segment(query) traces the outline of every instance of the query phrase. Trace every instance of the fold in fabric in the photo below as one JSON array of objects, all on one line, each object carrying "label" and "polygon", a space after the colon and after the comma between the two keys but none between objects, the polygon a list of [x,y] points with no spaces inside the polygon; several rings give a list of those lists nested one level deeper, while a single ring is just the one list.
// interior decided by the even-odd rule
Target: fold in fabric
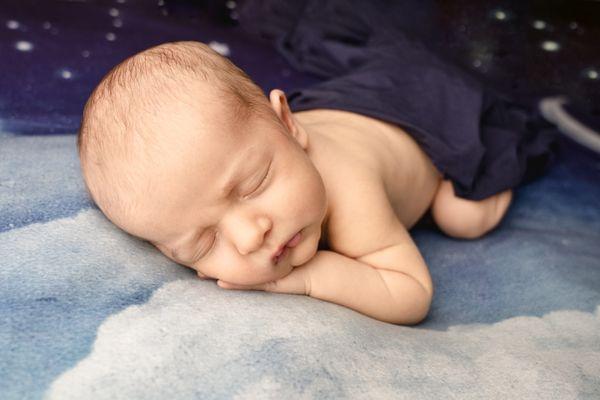
[{"label": "fold in fabric", "polygon": [[381,119],[401,126],[416,140],[445,178],[451,180],[457,196],[473,200],[480,200],[540,177],[556,159],[558,132],[538,111],[511,101],[493,92],[465,71],[435,55],[424,45],[399,28],[402,6],[390,1],[361,2],[329,1],[286,2],[264,0],[246,2],[240,16],[240,26],[271,39],[278,50],[295,69],[322,77],[322,82],[288,93],[288,102],[294,112],[320,108],[346,110]]}]

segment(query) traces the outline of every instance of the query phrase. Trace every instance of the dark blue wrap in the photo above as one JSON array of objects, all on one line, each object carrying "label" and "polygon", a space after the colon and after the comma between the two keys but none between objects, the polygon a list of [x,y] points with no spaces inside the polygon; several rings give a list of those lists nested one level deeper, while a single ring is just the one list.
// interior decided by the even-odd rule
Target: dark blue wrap
[{"label": "dark blue wrap", "polygon": [[400,7],[388,1],[361,2],[360,8],[356,2],[320,0],[300,3],[271,1],[251,2],[253,9],[242,14],[241,25],[272,37],[281,53],[296,69],[321,76],[325,81],[288,93],[288,100],[293,111],[323,108],[346,110],[378,118],[399,125],[412,135],[446,179],[452,180],[456,195],[468,199],[479,200],[530,181],[543,173],[556,159],[558,133],[554,127],[543,119],[537,110],[511,101],[493,92],[463,70],[435,55],[422,44],[399,29]]}]

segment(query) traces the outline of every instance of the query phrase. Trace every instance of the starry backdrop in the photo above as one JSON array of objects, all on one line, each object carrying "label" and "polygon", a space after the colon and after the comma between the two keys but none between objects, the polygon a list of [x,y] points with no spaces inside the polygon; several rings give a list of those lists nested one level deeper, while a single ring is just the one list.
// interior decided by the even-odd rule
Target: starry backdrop
[{"label": "starry backdrop", "polygon": [[[178,40],[201,40],[242,67],[265,91],[276,86],[288,90],[318,81],[317,77],[293,70],[273,48],[266,37],[249,34],[239,22],[239,9],[245,6],[255,7],[252,1],[96,0],[0,0],[0,53],[2,60],[0,79],[0,118],[6,131],[24,134],[76,133],[83,105],[92,89],[109,69],[128,56],[159,43]],[[441,54],[461,65],[498,90],[524,102],[534,102],[547,95],[566,95],[570,100],[571,112],[586,120],[598,120],[600,112],[600,1],[424,1],[408,0],[403,10],[406,31],[413,33]]]}]

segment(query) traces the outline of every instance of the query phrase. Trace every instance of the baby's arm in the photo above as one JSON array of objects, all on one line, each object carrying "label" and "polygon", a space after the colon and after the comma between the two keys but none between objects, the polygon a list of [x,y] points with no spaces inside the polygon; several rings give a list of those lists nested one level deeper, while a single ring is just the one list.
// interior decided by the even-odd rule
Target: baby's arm
[{"label": "baby's arm", "polygon": [[278,281],[252,286],[241,286],[219,281],[219,286],[228,289],[261,290],[279,293],[304,294],[316,298],[345,306],[382,321],[409,325],[419,323],[426,317],[432,300],[433,288],[427,267],[416,246],[406,231],[402,228],[398,235],[394,235],[396,239],[402,239],[396,244],[355,259],[333,251],[318,251],[314,257],[306,263],[293,269],[291,273]]},{"label": "baby's arm", "polygon": [[[262,290],[281,293],[307,294],[313,297],[345,306],[382,321],[401,324],[415,324],[423,320],[427,315],[433,295],[433,287],[427,266],[421,254],[406,229],[396,216],[384,192],[375,189],[363,191],[370,196],[363,200],[365,204],[369,204],[368,212],[355,213],[351,222],[356,228],[351,231],[336,231],[329,243],[333,251],[318,251],[314,257],[306,263],[293,269],[289,275],[277,281],[253,287],[242,287],[224,282],[220,282],[220,286],[225,288]],[[360,249],[380,247],[377,251],[361,253]],[[361,204],[349,204],[350,209],[357,209]],[[346,226],[350,224],[337,223],[341,226]]]},{"label": "baby's arm", "polygon": [[[427,265],[408,231],[397,217],[387,197],[387,193],[377,184],[367,186],[362,190],[347,197],[356,200],[343,203],[336,220],[330,226],[331,233],[329,243],[333,251],[319,252],[310,262],[310,296],[340,304],[383,321],[401,324],[416,324],[425,318],[429,310],[433,295],[433,286]],[[352,219],[342,217],[351,214]]]},{"label": "baby's arm", "polygon": [[418,323],[426,317],[432,300],[432,288],[428,272],[424,283],[412,275],[400,270],[395,266],[399,264],[408,265],[413,261],[411,256],[403,257],[403,250],[401,245],[386,248],[357,260],[332,251],[320,251],[308,264],[310,280],[309,296],[345,306],[382,321],[409,325]]},{"label": "baby's arm", "polygon": [[[314,257],[306,263],[293,269],[291,273],[280,280],[257,285],[245,286],[218,281],[219,286],[226,289],[259,290],[278,293],[301,294],[342,305],[379,320],[392,323],[409,325],[418,323],[426,317],[432,298],[432,288],[430,279],[423,262],[420,268],[421,280],[412,275],[404,272],[395,266],[393,260],[398,260],[399,265],[411,265],[411,257],[402,257],[402,247],[392,246],[357,260],[333,251],[318,251]],[[373,265],[388,265],[389,269],[377,268]],[[367,260],[370,264],[360,260]]]}]

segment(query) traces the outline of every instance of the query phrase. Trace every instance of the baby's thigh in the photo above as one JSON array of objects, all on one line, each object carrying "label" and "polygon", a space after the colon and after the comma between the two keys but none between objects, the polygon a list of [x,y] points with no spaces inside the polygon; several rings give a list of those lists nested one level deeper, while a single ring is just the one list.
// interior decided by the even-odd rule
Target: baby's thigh
[{"label": "baby's thigh", "polygon": [[441,230],[449,236],[457,238],[474,239],[482,236],[497,226],[506,213],[512,199],[512,190],[507,190],[482,200],[476,201],[460,198],[455,196],[451,181],[445,179],[440,185],[432,204],[431,213],[435,222]]}]

